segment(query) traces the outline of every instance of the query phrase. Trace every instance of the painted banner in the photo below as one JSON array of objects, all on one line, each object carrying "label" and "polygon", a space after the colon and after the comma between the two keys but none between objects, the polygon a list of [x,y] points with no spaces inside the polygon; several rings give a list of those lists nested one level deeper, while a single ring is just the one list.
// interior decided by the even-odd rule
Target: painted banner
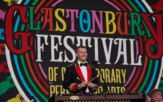
[{"label": "painted banner", "polygon": [[[100,84],[97,93],[103,92],[103,86],[105,81],[109,93],[136,92],[148,94],[151,89],[156,88],[163,91],[163,76],[162,72],[163,54],[163,33],[162,29],[163,27],[162,0],[151,1],[151,2],[144,0],[33,0],[4,0],[0,2],[0,27],[0,77],[1,75],[0,84],[0,98],[5,102],[29,102],[32,96],[35,98],[37,102],[47,102],[50,97],[54,94],[56,95],[61,94],[67,94],[70,92],[62,87],[62,82],[64,79],[64,74],[68,65],[76,61],[75,48],[81,45],[86,47],[88,51],[88,57],[87,61],[91,64],[92,60],[98,60],[101,64],[101,68],[95,67],[99,75],[102,72],[100,79]],[[103,76],[105,80],[101,80]],[[6,93],[14,93],[11,95]]]}]

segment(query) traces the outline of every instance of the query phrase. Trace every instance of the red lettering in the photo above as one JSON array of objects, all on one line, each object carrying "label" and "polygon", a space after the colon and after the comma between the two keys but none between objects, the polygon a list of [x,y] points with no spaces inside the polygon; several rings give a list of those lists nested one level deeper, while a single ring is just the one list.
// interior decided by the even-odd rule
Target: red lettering
[{"label": "red lettering", "polygon": [[[13,35],[12,30],[13,32],[12,23],[12,17],[14,13],[15,10],[18,10],[20,13],[20,17],[23,23],[27,23],[28,21],[29,20],[25,17],[26,15],[27,5],[26,7],[18,6],[20,5],[15,5],[11,7],[8,12],[6,18],[5,26],[5,30],[6,34],[5,33],[6,42],[8,47],[12,52],[16,54],[20,54],[25,52],[31,49],[32,49],[32,48],[28,46],[28,40],[29,36],[33,33],[25,33],[19,32],[15,33],[15,36],[14,36]],[[22,44],[21,48],[17,49],[16,47],[15,49],[14,43],[14,37],[15,37],[15,39],[17,39],[21,38],[22,43],[21,46]]]},{"label": "red lettering", "polygon": [[[155,39],[151,38],[147,39],[145,46],[147,55],[151,58],[153,59],[157,59],[161,57],[163,52],[162,36],[162,19],[163,15],[159,14],[153,14],[154,18],[155,16],[156,26],[156,32],[152,26],[148,17],[152,15],[150,14],[140,14],[143,18],[151,33],[154,38]],[[157,44],[157,53],[155,54],[154,55],[151,51],[151,46],[155,45],[153,44]]]}]

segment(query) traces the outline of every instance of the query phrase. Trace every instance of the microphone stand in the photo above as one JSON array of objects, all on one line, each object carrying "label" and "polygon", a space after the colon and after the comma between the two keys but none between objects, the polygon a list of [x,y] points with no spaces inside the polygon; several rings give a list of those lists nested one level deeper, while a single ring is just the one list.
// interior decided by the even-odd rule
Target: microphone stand
[{"label": "microphone stand", "polygon": [[[106,98],[107,90],[108,90],[106,86],[106,83],[103,76],[102,75],[102,71],[100,69],[100,74],[102,78],[102,79],[104,82],[104,89],[103,87],[104,91],[104,94],[105,102],[107,102],[107,96]],[[96,63],[97,67],[101,69],[101,68],[100,64]]]}]

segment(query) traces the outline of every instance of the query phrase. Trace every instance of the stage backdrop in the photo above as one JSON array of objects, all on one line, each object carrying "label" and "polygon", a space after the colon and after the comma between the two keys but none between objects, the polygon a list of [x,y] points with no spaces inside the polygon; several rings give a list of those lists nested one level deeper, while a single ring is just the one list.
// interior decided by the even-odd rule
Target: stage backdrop
[{"label": "stage backdrop", "polygon": [[157,88],[163,91],[163,77],[162,73],[163,61],[163,16],[162,12],[163,8],[163,0],[105,0],[2,0],[0,3],[0,102],[22,102],[29,101],[32,95],[38,102],[47,102],[49,98],[54,94],[64,94],[69,92],[62,87],[63,76],[66,69],[66,66],[76,61],[75,50],[76,47],[82,45],[88,49],[88,61],[91,65],[92,60],[97,60],[101,62],[101,68],[95,67],[98,73],[101,71],[104,78],[104,81],[100,77],[100,85],[97,93],[103,92],[103,85],[105,80],[107,87],[109,93],[121,93],[126,91],[144,93],[148,94],[151,89]]}]

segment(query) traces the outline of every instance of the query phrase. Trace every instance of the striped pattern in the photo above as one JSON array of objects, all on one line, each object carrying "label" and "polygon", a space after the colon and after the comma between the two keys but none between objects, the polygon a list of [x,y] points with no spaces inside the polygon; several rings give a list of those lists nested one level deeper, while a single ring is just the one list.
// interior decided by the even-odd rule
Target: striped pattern
[{"label": "striped pattern", "polygon": [[[7,60],[10,66],[9,66],[11,74],[16,85],[19,91],[25,99],[25,100],[29,101],[28,96],[34,96],[37,101],[37,102],[41,102],[42,99],[46,102],[48,101],[49,94],[48,89],[49,91],[49,86],[47,82],[47,76],[42,68],[41,64],[36,64],[34,61],[34,51],[26,52],[27,53],[21,55],[17,55],[13,54],[6,48]],[[135,91],[148,93],[151,88],[157,88],[161,77],[162,71],[162,64],[160,67],[158,63],[163,62],[161,58],[160,60],[155,60],[151,59],[147,56],[145,56],[145,58],[144,63],[142,67],[134,67],[132,72],[127,82],[124,86],[126,86],[127,91],[130,91],[134,92]],[[104,0],[107,4],[112,6],[118,11],[124,11],[128,12],[132,11],[137,12],[142,12],[146,13],[148,12],[152,13],[152,11],[150,7],[145,0]],[[31,0],[18,0],[18,4],[31,6],[35,6],[34,15],[38,12],[39,12],[39,8],[43,6],[49,6],[53,7],[57,5],[59,3],[63,1],[61,0],[56,1],[52,0],[48,0],[48,1],[44,0],[38,1],[40,0],[29,1]],[[14,33],[18,31],[18,26],[21,26],[21,31],[26,31],[29,26],[24,24],[20,23],[20,17],[17,13],[15,16],[16,19],[14,29]],[[138,49],[136,53],[139,54],[145,54],[142,44],[144,39],[143,40],[143,36],[138,35],[138,41],[136,42],[137,48]],[[143,30],[147,32],[146,36],[148,37],[146,38],[150,38],[151,36],[150,32],[146,25],[144,21],[143,21],[142,25],[144,26]],[[36,16],[35,25],[37,21],[41,19],[41,13],[38,13],[37,17]],[[17,45],[21,46],[21,40],[17,41],[14,41],[14,44]],[[35,42],[32,37],[31,40],[30,46],[35,46],[33,42]],[[151,47],[151,50],[153,50],[158,47],[157,46],[155,47]],[[155,79],[156,75],[158,75],[158,79],[156,82]],[[22,81],[17,81],[17,80],[21,80]],[[27,16],[29,15],[27,12]],[[26,83],[31,83],[29,84]]]}]

